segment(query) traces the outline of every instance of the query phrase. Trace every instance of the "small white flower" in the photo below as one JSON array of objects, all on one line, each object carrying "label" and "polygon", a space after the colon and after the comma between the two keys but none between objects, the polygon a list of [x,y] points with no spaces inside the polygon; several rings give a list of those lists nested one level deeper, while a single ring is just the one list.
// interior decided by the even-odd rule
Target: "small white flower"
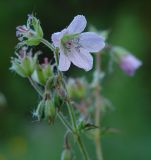
[{"label": "small white flower", "polygon": [[91,70],[93,66],[93,58],[90,53],[91,52],[98,52],[103,49],[105,45],[103,37],[99,36],[95,33],[91,32],[87,32],[81,33],[85,28],[87,23],[85,17],[81,15],[79,15],[75,17],[68,27],[63,30],[60,32],[55,33],[52,35],[52,39],[54,46],[59,48],[60,55],[59,58],[59,70],[63,71],[67,71],[69,68],[71,64],[71,62],[76,66],[80,68],[82,68],[87,71]]}]

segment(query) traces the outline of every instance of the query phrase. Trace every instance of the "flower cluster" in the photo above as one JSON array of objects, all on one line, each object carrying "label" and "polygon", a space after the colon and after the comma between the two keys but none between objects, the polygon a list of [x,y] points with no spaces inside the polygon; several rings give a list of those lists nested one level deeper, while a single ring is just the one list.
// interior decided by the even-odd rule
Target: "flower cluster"
[{"label": "flower cluster", "polygon": [[[104,108],[109,105],[109,101],[104,96],[100,95],[101,88],[100,85],[100,81],[104,80],[105,73],[100,68],[100,55],[103,59],[102,49],[106,56],[112,55],[111,60],[117,64],[128,76],[133,76],[135,72],[142,64],[142,62],[125,49],[119,46],[114,46],[107,43],[109,31],[98,32],[94,27],[91,27],[91,31],[83,32],[86,27],[87,23],[86,19],[83,15],[79,15],[74,18],[68,27],[59,32],[53,33],[51,36],[52,43],[44,39],[42,28],[38,19],[32,15],[29,14],[26,25],[18,26],[16,29],[16,35],[19,40],[15,53],[15,57],[11,57],[11,63],[12,65],[10,69],[15,72],[20,76],[28,79],[31,84],[40,96],[41,98],[36,109],[32,112],[33,118],[39,121],[46,120],[50,123],[54,122],[58,117],[67,129],[67,132],[65,136],[65,144],[61,159],[64,160],[71,160],[73,156],[68,141],[68,134],[72,134],[79,146],[85,160],[89,160],[87,153],[81,140],[80,133],[92,130],[94,131],[91,139],[95,141],[97,147],[98,146],[97,142],[103,129],[100,126],[100,115],[105,113]],[[91,83],[86,80],[86,78],[68,78],[64,76],[63,72],[68,71],[71,65],[72,64],[81,69],[89,72],[93,67],[93,57],[96,56],[96,70],[94,70],[93,77]],[[54,55],[54,59],[51,59],[43,55],[42,51],[34,52],[33,48],[39,44],[42,43],[50,49]],[[66,119],[63,112],[67,107],[71,122]],[[90,54],[95,53],[97,54]]]}]

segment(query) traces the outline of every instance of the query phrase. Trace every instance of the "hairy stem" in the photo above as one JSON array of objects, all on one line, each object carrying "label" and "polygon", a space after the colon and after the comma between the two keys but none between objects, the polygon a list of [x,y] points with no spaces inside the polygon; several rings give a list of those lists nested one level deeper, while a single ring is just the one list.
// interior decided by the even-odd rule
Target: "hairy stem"
[{"label": "hairy stem", "polygon": [[[98,77],[95,91],[96,100],[95,115],[95,125],[99,127],[100,128],[96,130],[95,133],[95,140],[96,150],[97,160],[103,160],[103,157],[101,143],[101,130],[100,132],[101,126],[100,122],[101,116],[101,107],[100,98],[101,100],[100,91],[101,88],[100,87],[99,79]],[[100,53],[97,53],[96,56],[96,70],[98,75],[102,74],[100,73],[101,71],[101,66]]]},{"label": "hairy stem", "polygon": [[37,85],[37,83],[33,81],[31,77],[28,77],[28,79],[33,87],[42,98],[43,96],[43,92],[41,88]]},{"label": "hairy stem", "polygon": [[57,112],[57,115],[66,128],[72,133],[73,133],[73,129],[72,128],[68,122],[64,117],[61,112]]},{"label": "hairy stem", "polygon": [[[70,101],[66,100],[68,101],[66,102],[68,110],[72,124],[73,130],[74,130],[74,134],[77,138],[77,142],[79,145],[84,160],[89,160],[88,155],[85,148],[80,136],[79,131],[78,133],[77,127],[75,115],[73,110],[73,106],[72,106]],[[57,65],[58,67],[58,49],[55,49],[52,45],[52,44],[47,41],[48,40],[43,39],[40,41],[44,44],[50,49],[54,52],[54,54]],[[66,91],[67,95],[67,97],[69,97],[68,94],[66,87],[66,86],[62,72],[58,71],[58,73],[61,77],[62,84],[64,87]]]},{"label": "hairy stem", "polygon": [[[83,159],[85,160],[89,160],[87,152],[85,147],[82,141],[79,133],[77,129],[76,118],[74,112],[73,107],[70,101],[71,100],[67,101],[67,106],[70,117],[74,131],[75,131],[74,134],[75,134],[77,138],[77,142],[79,146],[81,152],[83,156]],[[68,94],[64,79],[62,73],[61,74],[62,78],[62,82],[65,89],[67,93]]]},{"label": "hairy stem", "polygon": [[73,127],[75,132],[73,133],[75,134],[77,138],[77,142],[79,146],[81,152],[83,156],[83,159],[85,160],[89,160],[87,152],[84,145],[82,141],[79,133],[77,129],[77,127],[75,115],[73,110],[73,106],[69,103],[67,103],[68,110],[70,117],[70,118],[72,122]]},{"label": "hairy stem", "polygon": [[77,137],[78,144],[82,154],[83,154],[83,156],[84,160],[89,160],[87,152],[83,143],[79,134]]},{"label": "hairy stem", "polygon": [[54,52],[55,50],[54,46],[48,41],[45,39],[41,39],[41,43],[42,43],[47,46],[50,50]]}]

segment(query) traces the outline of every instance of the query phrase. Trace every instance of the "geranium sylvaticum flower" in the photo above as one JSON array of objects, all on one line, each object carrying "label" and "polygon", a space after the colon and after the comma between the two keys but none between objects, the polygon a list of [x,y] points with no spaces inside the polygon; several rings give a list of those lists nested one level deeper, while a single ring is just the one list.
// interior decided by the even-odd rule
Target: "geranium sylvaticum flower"
[{"label": "geranium sylvaticum flower", "polygon": [[100,36],[95,33],[91,32],[86,32],[82,33],[86,26],[87,22],[84,16],[80,15],[79,15],[75,17],[68,27],[64,29],[60,32],[55,33],[52,35],[52,39],[54,46],[59,48],[59,54],[60,52],[59,59],[59,70],[63,71],[67,71],[69,68],[71,64],[71,62],[76,66],[83,69],[87,71],[91,70],[93,65],[93,58],[90,52],[98,52],[102,49],[103,49],[105,45],[103,37]]}]

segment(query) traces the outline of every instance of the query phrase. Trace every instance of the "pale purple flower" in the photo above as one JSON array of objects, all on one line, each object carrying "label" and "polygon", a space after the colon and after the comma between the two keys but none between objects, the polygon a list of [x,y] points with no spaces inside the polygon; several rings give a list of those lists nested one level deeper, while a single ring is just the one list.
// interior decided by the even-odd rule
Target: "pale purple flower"
[{"label": "pale purple flower", "polygon": [[122,56],[121,56],[120,60],[120,64],[119,64],[121,68],[127,75],[132,76],[133,76],[135,72],[142,64],[142,62],[131,54],[126,54]]},{"label": "pale purple flower", "polygon": [[91,32],[88,32],[80,33],[85,29],[87,22],[84,16],[80,15],[79,15],[75,17],[68,27],[63,30],[60,32],[55,33],[52,35],[52,39],[54,46],[59,48],[59,54],[60,52],[59,59],[59,70],[63,71],[67,71],[69,68],[71,64],[71,62],[76,66],[83,69],[87,71],[91,70],[93,66],[93,58],[90,52],[98,52],[103,49],[105,45],[103,37],[99,36],[95,33]]}]

